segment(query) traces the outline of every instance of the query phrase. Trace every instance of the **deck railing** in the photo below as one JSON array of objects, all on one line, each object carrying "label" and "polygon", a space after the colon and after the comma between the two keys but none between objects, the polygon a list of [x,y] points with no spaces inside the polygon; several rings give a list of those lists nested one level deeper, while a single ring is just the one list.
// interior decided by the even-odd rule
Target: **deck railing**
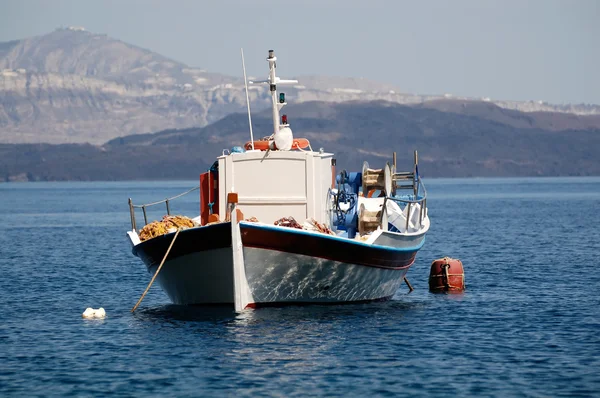
[{"label": "deck railing", "polygon": [[189,193],[200,189],[200,186],[197,186],[187,191],[172,197],[163,200],[145,204],[139,205],[134,205],[131,198],[129,198],[129,204],[132,230],[137,231],[135,212],[135,208],[141,208],[143,212],[144,218],[144,226],[148,224],[147,217],[146,208],[149,207],[165,203],[166,205],[167,215],[170,215],[170,207],[169,202],[173,200],[181,197]]},{"label": "deck railing", "polygon": [[419,227],[421,227],[424,219],[427,215],[427,192],[420,178],[415,181],[414,190],[414,194],[399,196],[385,196],[380,218],[380,223],[382,220],[384,211],[387,211],[387,200],[391,200],[398,203],[403,203],[407,206],[406,219],[406,230],[408,230],[411,212],[411,207],[415,204],[420,204]]}]

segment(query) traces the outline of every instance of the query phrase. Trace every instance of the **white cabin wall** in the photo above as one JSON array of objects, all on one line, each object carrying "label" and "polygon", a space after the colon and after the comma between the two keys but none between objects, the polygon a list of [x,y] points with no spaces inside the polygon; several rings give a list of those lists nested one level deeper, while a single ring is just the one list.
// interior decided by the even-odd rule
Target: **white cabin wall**
[{"label": "white cabin wall", "polygon": [[305,157],[306,161],[306,165],[305,184],[306,188],[307,208],[307,213],[305,219],[314,218],[315,212],[315,192],[316,188],[314,183],[315,173],[318,170],[315,166],[315,158],[313,154],[305,153],[308,155]]},{"label": "white cabin wall", "polygon": [[[231,181],[231,161],[230,156],[223,156],[218,158],[218,170],[219,192],[219,206],[218,213],[220,221],[224,221],[226,216],[227,196],[226,198],[227,192],[230,192],[231,187],[224,189],[227,185],[226,181]],[[229,169],[229,180],[227,177],[227,172]]]},{"label": "white cabin wall", "polygon": [[330,224],[329,215],[327,212],[328,208],[329,194],[329,190],[331,186],[332,176],[332,171],[331,162],[334,154],[330,154],[324,153],[321,157],[319,161],[321,167],[321,171],[320,178],[317,180],[321,190],[320,196],[317,198],[319,203],[321,207],[318,216],[317,220],[328,225]]},{"label": "white cabin wall", "polygon": [[300,223],[311,217],[323,223],[327,217],[327,195],[331,180],[331,154],[322,154],[311,152],[289,151],[255,152],[235,153],[219,158],[219,195],[221,203],[220,219],[224,221],[227,193],[233,190],[238,193],[239,200],[238,207],[243,213],[245,218],[256,217],[260,222],[271,223],[283,217],[292,216]]},{"label": "white cabin wall", "polygon": [[286,159],[274,156],[269,156],[264,159],[253,159],[242,156],[245,154],[233,154],[234,177],[233,175],[235,188],[241,197],[248,199],[264,198],[275,199],[290,199],[290,198],[306,200],[307,193],[306,180],[307,165],[305,157],[294,159]]},{"label": "white cabin wall", "polygon": [[233,154],[235,188],[239,195],[239,207],[246,218],[254,216],[261,222],[271,223],[283,217],[291,216],[300,222],[304,221],[307,217],[308,205],[307,171],[309,167],[306,156],[286,156],[286,152],[270,152],[266,157],[263,151],[260,157],[254,157],[243,154]]},{"label": "white cabin wall", "polygon": [[315,166],[314,173],[314,187],[315,191],[314,200],[314,211],[311,217],[320,222],[329,225],[329,216],[327,212],[328,206],[328,196],[331,183],[331,160],[333,155],[328,153],[321,154],[315,154],[314,161]]}]

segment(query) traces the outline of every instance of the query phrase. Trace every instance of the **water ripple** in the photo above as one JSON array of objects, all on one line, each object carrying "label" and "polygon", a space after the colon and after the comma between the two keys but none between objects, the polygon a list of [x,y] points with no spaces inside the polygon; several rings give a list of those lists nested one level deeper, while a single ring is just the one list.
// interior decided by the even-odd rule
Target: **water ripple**
[{"label": "water ripple", "polygon": [[[416,290],[408,295],[405,285],[390,302],[354,305],[268,308],[237,314],[227,307],[186,307],[171,305],[158,287],[152,289],[136,313],[129,312],[150,279],[142,265],[132,256],[123,232],[129,223],[125,199],[135,193],[147,198],[166,197],[184,190],[191,182],[173,183],[162,189],[159,184],[4,184],[0,189],[12,205],[1,204],[0,211],[12,221],[0,238],[0,306],[3,321],[0,325],[0,395],[5,396],[148,396],[401,396],[600,396],[600,315],[597,226],[600,222],[600,180],[519,180],[440,181],[429,184],[432,231],[408,277]],[[460,295],[432,295],[426,290],[431,260],[447,255],[459,257],[465,265],[467,291]],[[103,320],[83,320],[80,313],[87,307],[104,307],[109,315]],[[567,183],[570,195],[558,194]],[[195,210],[192,202],[183,205]]]}]

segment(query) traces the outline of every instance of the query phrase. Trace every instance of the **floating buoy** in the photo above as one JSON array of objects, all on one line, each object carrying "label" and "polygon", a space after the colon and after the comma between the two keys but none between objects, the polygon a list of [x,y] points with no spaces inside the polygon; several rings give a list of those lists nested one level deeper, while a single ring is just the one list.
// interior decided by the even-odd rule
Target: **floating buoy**
[{"label": "floating buoy", "polygon": [[464,270],[461,260],[445,257],[444,258],[435,260],[432,262],[429,279],[429,288],[432,293],[458,293],[464,291],[465,287]]},{"label": "floating buoy", "polygon": [[94,309],[89,307],[83,312],[82,317],[85,318],[89,319],[94,318],[105,318],[106,314],[104,308]]}]

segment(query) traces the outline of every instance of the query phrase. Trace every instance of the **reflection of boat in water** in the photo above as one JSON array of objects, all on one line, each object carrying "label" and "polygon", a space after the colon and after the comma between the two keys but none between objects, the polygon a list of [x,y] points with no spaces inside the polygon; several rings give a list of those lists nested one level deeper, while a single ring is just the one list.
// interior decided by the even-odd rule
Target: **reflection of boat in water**
[{"label": "reflection of boat in water", "polygon": [[295,303],[338,303],[390,299],[398,289],[424,242],[429,223],[426,205],[426,193],[418,174],[416,152],[414,169],[408,172],[396,172],[395,163],[378,170],[372,169],[365,163],[361,172],[348,173],[344,170],[336,176],[334,154],[323,151],[304,150],[305,139],[294,139],[285,114],[280,119],[279,112],[285,102],[285,95],[277,92],[277,85],[297,81],[284,81],[275,76],[275,56],[271,50],[268,58],[270,73],[267,81],[272,95],[274,131],[270,138],[260,141],[260,147],[252,140],[244,148],[236,147],[218,157],[211,170],[200,176],[200,189],[200,215],[194,219],[194,226],[176,232],[166,229],[156,236],[143,240],[144,234],[137,230],[134,209],[142,207],[146,224],[146,207],[165,202],[168,214],[173,198],[160,202],[135,206],[130,202],[132,230],[127,233],[133,246],[132,253],[142,259],[151,273],[155,273],[168,252],[157,279],[169,298],[176,304],[233,304],[237,310],[261,305]]}]

